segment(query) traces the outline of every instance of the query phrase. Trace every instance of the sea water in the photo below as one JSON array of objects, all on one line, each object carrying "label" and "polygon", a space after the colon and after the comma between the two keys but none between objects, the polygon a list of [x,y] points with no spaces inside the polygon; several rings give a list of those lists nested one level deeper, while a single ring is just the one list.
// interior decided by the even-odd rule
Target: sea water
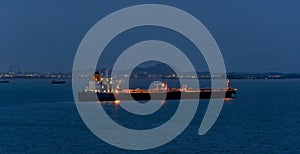
[{"label": "sea water", "polygon": [[[104,142],[93,134],[86,126],[80,117],[73,99],[71,81],[67,80],[67,84],[56,85],[52,85],[50,80],[13,80],[8,84],[0,84],[0,153],[300,153],[299,142],[300,144],[300,80],[231,80],[231,86],[238,89],[238,97],[234,99],[225,101],[220,115],[214,126],[203,136],[198,135],[199,126],[206,110],[208,104],[208,100],[200,100],[196,115],[188,127],[176,138],[172,141],[160,147],[144,151],[131,151],[117,148]],[[162,124],[168,120],[176,110],[178,106],[178,101],[167,101],[162,105],[161,109],[152,115],[142,117],[130,114],[117,105],[112,103],[103,103],[102,105],[114,121],[124,126],[135,129],[148,129],[156,127]]]}]

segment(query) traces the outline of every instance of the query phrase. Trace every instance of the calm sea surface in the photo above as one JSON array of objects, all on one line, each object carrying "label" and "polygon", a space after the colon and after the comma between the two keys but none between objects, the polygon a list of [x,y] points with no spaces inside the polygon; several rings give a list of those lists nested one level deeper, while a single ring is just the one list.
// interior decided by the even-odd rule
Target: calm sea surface
[{"label": "calm sea surface", "polygon": [[[239,97],[225,102],[219,118],[211,130],[203,136],[198,136],[198,130],[208,103],[208,100],[201,100],[195,117],[187,129],[178,137],[166,145],[146,151],[130,151],[117,148],[110,145],[100,140],[85,126],[78,113],[73,99],[71,81],[67,81],[66,85],[51,85],[49,80],[13,80],[8,84],[0,84],[0,153],[300,153],[300,80],[231,80],[231,86],[239,89]],[[142,118],[131,115],[118,106],[111,104],[103,104],[108,114],[117,122],[125,126],[140,129],[152,128],[160,125],[169,119],[176,110],[178,103],[177,101],[167,101],[158,112],[153,115],[154,117],[147,116]]]}]

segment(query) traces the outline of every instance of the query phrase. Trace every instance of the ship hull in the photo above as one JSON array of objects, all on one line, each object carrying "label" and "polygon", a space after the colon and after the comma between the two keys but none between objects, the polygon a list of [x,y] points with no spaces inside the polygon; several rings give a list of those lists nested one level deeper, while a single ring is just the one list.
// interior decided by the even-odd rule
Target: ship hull
[{"label": "ship hull", "polygon": [[227,98],[231,98],[235,97],[236,93],[236,89],[230,88],[231,89],[223,90],[204,90],[184,92],[180,91],[169,91],[165,93],[159,92],[141,92],[127,93],[123,92],[117,93],[102,93],[84,92],[80,92],[78,93],[78,97],[79,101],[114,101],[118,100],[123,101],[133,100],[131,99],[145,101],[152,99],[150,100],[170,100],[191,99],[210,99]]}]

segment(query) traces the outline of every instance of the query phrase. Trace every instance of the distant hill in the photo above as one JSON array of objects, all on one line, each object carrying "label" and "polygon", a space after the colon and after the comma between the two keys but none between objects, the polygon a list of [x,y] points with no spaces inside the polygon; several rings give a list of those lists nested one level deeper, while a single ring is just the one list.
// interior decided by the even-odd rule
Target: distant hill
[{"label": "distant hill", "polygon": [[165,75],[163,76],[169,75],[176,74],[174,70],[169,66],[165,64],[161,63],[157,64],[156,64],[152,66],[146,67],[136,67],[133,72],[133,74],[145,74],[145,71],[147,74],[156,75]]}]

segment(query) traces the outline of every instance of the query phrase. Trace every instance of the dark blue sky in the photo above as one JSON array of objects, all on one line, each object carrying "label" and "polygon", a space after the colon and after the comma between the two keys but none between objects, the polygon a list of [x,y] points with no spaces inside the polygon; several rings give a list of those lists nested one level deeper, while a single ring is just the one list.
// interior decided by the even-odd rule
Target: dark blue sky
[{"label": "dark blue sky", "polygon": [[263,72],[267,71],[290,72],[300,72],[300,8],[300,1],[296,0],[284,1],[283,0],[255,1],[242,1],[238,0],[199,2],[195,0],[186,2],[182,1],[149,1],[136,0],[126,1],[122,0],[118,1],[82,0],[81,1],[73,0],[66,1],[62,0],[0,0],[0,71],[6,71],[11,67],[18,67],[24,71],[54,72],[59,71],[71,71],[74,57],[81,40],[87,31],[97,22],[105,16],[117,10],[128,6],[145,3],[155,3],[171,5],[188,12],[199,19],[210,31],[219,45],[225,61],[226,65],[228,71],[247,72]]}]

